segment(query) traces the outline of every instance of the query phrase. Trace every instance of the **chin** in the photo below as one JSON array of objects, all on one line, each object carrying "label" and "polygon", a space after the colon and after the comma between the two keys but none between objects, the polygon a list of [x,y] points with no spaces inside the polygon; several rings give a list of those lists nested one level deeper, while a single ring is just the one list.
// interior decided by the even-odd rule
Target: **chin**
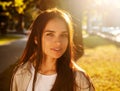
[{"label": "chin", "polygon": [[63,55],[55,55],[57,56],[53,56],[53,58],[57,59],[61,57]]}]

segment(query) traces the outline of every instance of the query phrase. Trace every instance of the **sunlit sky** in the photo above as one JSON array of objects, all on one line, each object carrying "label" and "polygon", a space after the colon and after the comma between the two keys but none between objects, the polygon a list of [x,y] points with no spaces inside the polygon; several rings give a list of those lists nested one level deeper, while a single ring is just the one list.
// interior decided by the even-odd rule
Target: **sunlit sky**
[{"label": "sunlit sky", "polygon": [[112,6],[114,9],[114,7],[119,8],[120,8],[120,0],[95,0],[96,4],[101,6],[104,5],[108,6],[108,8]]}]

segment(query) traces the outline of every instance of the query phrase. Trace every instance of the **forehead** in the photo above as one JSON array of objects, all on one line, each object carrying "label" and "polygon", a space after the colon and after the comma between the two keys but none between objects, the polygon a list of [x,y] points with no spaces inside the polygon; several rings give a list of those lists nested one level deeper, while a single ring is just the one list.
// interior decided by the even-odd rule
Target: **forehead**
[{"label": "forehead", "polygon": [[56,31],[61,32],[67,31],[67,25],[65,21],[59,18],[53,18],[55,19],[51,19],[50,22],[49,20],[45,27],[44,31],[53,30],[51,31],[55,31],[58,32]]}]

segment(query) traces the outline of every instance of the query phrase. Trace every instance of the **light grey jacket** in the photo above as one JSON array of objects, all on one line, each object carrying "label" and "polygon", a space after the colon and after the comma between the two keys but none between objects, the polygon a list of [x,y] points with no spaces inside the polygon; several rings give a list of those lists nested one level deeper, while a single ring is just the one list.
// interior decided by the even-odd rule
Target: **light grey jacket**
[{"label": "light grey jacket", "polygon": [[[10,87],[11,91],[27,91],[27,88],[30,81],[32,77],[32,74],[30,68],[31,70],[31,64],[32,63],[28,62],[26,64],[19,67],[19,68],[13,77],[13,80],[11,84],[11,89]],[[95,91],[95,90],[92,84],[88,78],[87,80],[85,73],[83,71],[79,70],[78,70],[74,73],[76,74],[75,78],[77,86],[76,87],[76,91]]]}]

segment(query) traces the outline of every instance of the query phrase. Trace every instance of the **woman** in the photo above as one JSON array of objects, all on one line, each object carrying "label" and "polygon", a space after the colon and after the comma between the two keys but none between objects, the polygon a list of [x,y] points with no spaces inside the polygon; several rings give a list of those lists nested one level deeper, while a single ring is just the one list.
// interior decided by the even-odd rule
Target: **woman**
[{"label": "woman", "polygon": [[11,91],[94,91],[94,88],[91,82],[85,72],[83,71],[78,67],[76,65],[72,60],[74,60],[73,43],[73,30],[71,22],[71,18],[63,11],[55,8],[56,9],[47,10],[41,13],[40,14],[35,20],[32,25],[31,29],[31,33],[28,40],[26,47],[22,56],[17,66],[14,71],[11,84]]}]

